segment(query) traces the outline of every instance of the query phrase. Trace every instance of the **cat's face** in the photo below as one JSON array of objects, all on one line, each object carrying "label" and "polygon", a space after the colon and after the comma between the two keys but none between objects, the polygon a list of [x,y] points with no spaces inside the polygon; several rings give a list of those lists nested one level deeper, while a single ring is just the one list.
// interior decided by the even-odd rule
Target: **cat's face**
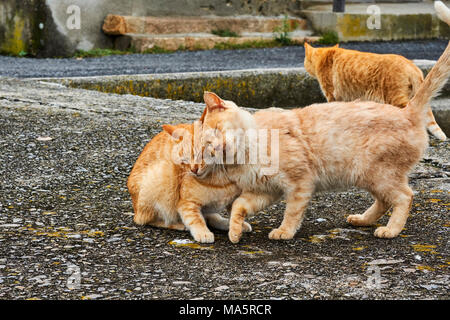
[{"label": "cat's face", "polygon": [[200,176],[215,166],[222,166],[230,161],[227,157],[233,158],[234,154],[238,148],[237,144],[239,140],[244,134],[246,129],[255,127],[251,114],[244,110],[239,108],[234,102],[223,100],[215,94],[211,92],[205,92],[204,97],[206,107],[200,120],[201,124],[202,123],[198,148],[202,151],[202,161],[198,169],[197,175]]},{"label": "cat's face", "polygon": [[163,130],[170,135],[172,144],[171,153],[169,156],[172,162],[184,168],[184,170],[196,173],[199,169],[201,162],[199,160],[201,152],[201,146],[195,133],[201,125],[199,121],[197,121],[190,125],[181,124],[177,125],[163,125]]},{"label": "cat's face", "polygon": [[221,152],[223,148],[222,138],[218,129],[206,129],[201,121],[196,121],[190,125],[181,124],[179,125],[163,125],[163,130],[171,136],[171,140],[172,146],[169,157],[173,163],[180,166],[192,174],[199,177],[206,177],[212,170],[211,164],[218,162],[215,158],[221,159]]}]

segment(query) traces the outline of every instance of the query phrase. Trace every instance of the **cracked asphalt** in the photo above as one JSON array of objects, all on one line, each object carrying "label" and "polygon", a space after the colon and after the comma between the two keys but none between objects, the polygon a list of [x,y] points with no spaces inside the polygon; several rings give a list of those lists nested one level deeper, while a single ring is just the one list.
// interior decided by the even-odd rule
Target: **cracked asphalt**
[{"label": "cracked asphalt", "polygon": [[[244,235],[240,243],[235,246],[228,241],[226,232],[215,231],[215,244],[194,244],[189,234],[185,232],[137,226],[132,222],[132,206],[126,187],[126,180],[134,162],[144,146],[160,129],[161,124],[191,121],[200,115],[203,105],[190,102],[163,100],[66,88],[59,85],[13,79],[0,79],[0,299],[449,299],[450,164],[450,143],[433,140],[425,158],[412,173],[410,183],[415,193],[414,203],[405,229],[395,240],[378,239],[373,236],[374,227],[360,228],[350,226],[344,219],[349,214],[362,212],[371,205],[370,197],[365,191],[355,190],[317,194],[312,200],[301,228],[294,239],[289,241],[273,241],[268,239],[269,231],[280,224],[285,204],[280,202],[249,219],[254,231]],[[385,224],[389,218],[385,215],[379,223]]]}]

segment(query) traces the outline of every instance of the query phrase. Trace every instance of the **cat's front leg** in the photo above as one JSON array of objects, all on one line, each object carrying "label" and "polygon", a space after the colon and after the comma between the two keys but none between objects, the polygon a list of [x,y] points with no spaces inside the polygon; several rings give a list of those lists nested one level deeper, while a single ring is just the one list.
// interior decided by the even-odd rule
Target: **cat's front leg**
[{"label": "cat's front leg", "polygon": [[195,241],[203,243],[210,243],[214,242],[214,235],[208,228],[205,220],[201,212],[201,207],[197,204],[192,202],[186,201],[181,200],[178,205],[177,209],[183,222],[186,227],[190,232]]},{"label": "cat's front leg", "polygon": [[229,233],[229,240],[233,243],[238,243],[242,235],[242,232],[245,231],[245,218],[248,214],[252,214],[258,211],[263,209],[269,205],[276,200],[276,196],[269,194],[258,194],[250,192],[243,192],[233,203],[231,211]]},{"label": "cat's front leg", "polygon": [[272,230],[269,234],[270,239],[278,240],[282,239],[285,240],[292,239],[298,229],[299,229],[304,217],[304,213],[313,192],[312,188],[299,188],[287,195],[287,202],[283,220],[279,228]]}]

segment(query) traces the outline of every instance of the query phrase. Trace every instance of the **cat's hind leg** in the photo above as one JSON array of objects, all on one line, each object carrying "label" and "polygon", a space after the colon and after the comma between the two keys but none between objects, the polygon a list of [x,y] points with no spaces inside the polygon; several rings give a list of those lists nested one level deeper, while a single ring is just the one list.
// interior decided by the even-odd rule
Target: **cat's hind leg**
[{"label": "cat's hind leg", "polygon": [[376,197],[375,196],[375,201],[371,207],[369,208],[362,214],[349,215],[347,218],[347,222],[354,226],[369,226],[373,225],[376,221],[384,215],[389,208],[389,206],[383,201]]},{"label": "cat's hind leg", "polygon": [[205,219],[207,223],[207,224],[216,229],[226,231],[229,229],[229,219],[222,217],[220,214],[216,213],[213,213],[209,214],[204,214]]},{"label": "cat's hind leg", "polygon": [[157,218],[157,214],[152,206],[149,206],[144,203],[141,203],[137,202],[136,207],[135,213],[133,219],[136,224],[141,225],[145,225],[149,224]]},{"label": "cat's hind leg", "polygon": [[183,223],[174,221],[164,221],[160,218],[158,214],[152,206],[141,204],[143,203],[138,203],[136,212],[133,219],[136,224],[141,225],[149,225],[154,227],[171,229],[176,230],[184,230],[186,229]]},{"label": "cat's hind leg", "polygon": [[412,204],[413,197],[413,193],[411,189],[407,184],[402,184],[404,185],[397,186],[388,192],[390,200],[389,202],[393,205],[393,210],[390,218],[386,226],[379,227],[375,230],[374,235],[380,238],[393,238],[397,236],[402,230],[407,220]]},{"label": "cat's hind leg", "polygon": [[430,133],[439,140],[444,141],[447,139],[446,135],[437,123],[434,117],[432,110],[430,106],[428,106],[427,119],[427,128]]},{"label": "cat's hind leg", "polygon": [[186,228],[184,224],[180,222],[170,223],[166,223],[165,221],[157,220],[149,223],[149,225],[154,226],[152,227],[165,228],[175,230],[183,231],[187,229]]}]

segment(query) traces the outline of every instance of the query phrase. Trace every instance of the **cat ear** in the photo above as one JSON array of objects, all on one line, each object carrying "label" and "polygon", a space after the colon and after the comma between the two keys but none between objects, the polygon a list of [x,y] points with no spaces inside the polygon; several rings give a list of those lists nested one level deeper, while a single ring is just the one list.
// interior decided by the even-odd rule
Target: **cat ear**
[{"label": "cat ear", "polygon": [[176,142],[181,142],[179,141],[183,140],[183,136],[186,134],[186,130],[183,128],[178,127],[173,125],[165,124],[166,125],[162,125],[163,130],[167,132]]},{"label": "cat ear", "polygon": [[333,48],[339,48],[339,44],[335,44],[337,45],[333,46]]},{"label": "cat ear", "polygon": [[304,44],[305,52],[305,56],[308,56],[309,57],[312,53],[314,49],[314,47],[313,47],[306,42]]},{"label": "cat ear", "polygon": [[310,45],[306,42],[304,42],[305,53],[307,53],[310,47]]},{"label": "cat ear", "polygon": [[[206,91],[204,93],[204,100],[206,104],[207,113],[208,112],[225,110],[226,108],[223,100],[218,96],[214,93]],[[201,118],[204,118],[203,114]]]},{"label": "cat ear", "polygon": [[199,120],[202,124],[203,123],[206,116],[206,115],[208,108],[206,107],[203,112],[202,115]]},{"label": "cat ear", "polygon": [[163,130],[167,132],[168,134],[172,135],[175,130],[176,130],[176,126],[174,126],[169,124],[165,124],[163,125],[162,126]]}]

